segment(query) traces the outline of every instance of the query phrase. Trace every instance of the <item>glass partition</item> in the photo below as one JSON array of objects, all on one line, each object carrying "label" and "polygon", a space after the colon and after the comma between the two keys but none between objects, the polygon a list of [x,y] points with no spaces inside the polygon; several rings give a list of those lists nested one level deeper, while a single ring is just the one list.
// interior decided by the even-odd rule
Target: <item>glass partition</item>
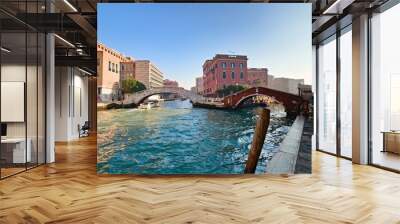
[{"label": "glass partition", "polygon": [[340,39],[340,155],[349,158],[353,157],[352,156],[352,37],[351,26],[342,32]]},{"label": "glass partition", "polygon": [[[1,49],[0,66],[0,88],[1,92],[0,103],[1,138],[0,151],[0,177],[1,179],[39,165],[45,163],[45,56],[45,35],[37,30],[7,14],[0,12],[0,45]],[[14,2],[1,2],[0,7],[5,6],[22,14],[26,12],[31,13],[43,12],[43,1],[34,1],[30,2],[22,1]],[[7,23],[2,21],[7,19]]]},{"label": "glass partition", "polygon": [[318,149],[327,152],[336,154],[336,92],[336,36],[334,36],[320,45],[318,49],[318,115]]},{"label": "glass partition", "polygon": [[373,16],[371,20],[372,46],[372,60],[371,87],[370,116],[371,126],[370,135],[372,143],[371,147],[371,162],[376,165],[400,171],[400,102],[399,98],[400,94],[400,65],[399,61],[400,43],[400,33],[398,27],[398,23],[400,20],[400,6],[399,4],[383,12]]},{"label": "glass partition", "polygon": [[26,65],[27,56],[26,47],[26,32],[4,33],[1,34],[1,45],[2,49],[1,64],[1,123],[2,127],[1,148],[1,175],[4,177],[26,170],[26,162],[30,162],[30,151],[26,150],[27,143],[26,138],[27,131],[25,107],[27,66]]}]

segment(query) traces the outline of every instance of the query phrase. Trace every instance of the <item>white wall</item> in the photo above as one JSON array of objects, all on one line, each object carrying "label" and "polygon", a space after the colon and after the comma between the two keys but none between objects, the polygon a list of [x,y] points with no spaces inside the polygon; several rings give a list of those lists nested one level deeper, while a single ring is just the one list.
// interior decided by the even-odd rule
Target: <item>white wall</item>
[{"label": "white wall", "polygon": [[80,71],[75,68],[69,67],[56,67],[56,80],[55,87],[56,85],[55,98],[55,127],[56,131],[55,136],[55,141],[68,141],[79,138],[78,125],[83,125],[88,119],[88,78],[84,76]]},{"label": "white wall", "polygon": [[[25,64],[21,65],[22,64],[3,64],[1,67],[1,81],[12,81],[25,82],[25,75],[26,73],[25,68],[26,70]],[[25,137],[25,122],[8,122],[7,125],[7,136],[10,137]],[[7,110],[7,108],[1,108],[1,110]]]}]

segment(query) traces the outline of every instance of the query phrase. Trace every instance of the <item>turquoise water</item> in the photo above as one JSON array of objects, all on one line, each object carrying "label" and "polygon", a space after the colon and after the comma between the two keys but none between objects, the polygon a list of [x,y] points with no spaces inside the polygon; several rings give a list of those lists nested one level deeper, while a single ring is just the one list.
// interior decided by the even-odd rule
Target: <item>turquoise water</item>
[{"label": "turquoise water", "polygon": [[[99,143],[97,173],[124,174],[132,173],[137,174],[238,174],[243,172],[251,142],[256,120],[255,109],[221,110],[193,108],[189,101],[163,101],[161,107],[149,110],[125,109],[102,111],[98,112],[98,138]],[[257,168],[256,173],[264,173],[266,164],[276,151],[279,144],[285,136],[292,122],[290,119],[272,117],[267,136]]]}]

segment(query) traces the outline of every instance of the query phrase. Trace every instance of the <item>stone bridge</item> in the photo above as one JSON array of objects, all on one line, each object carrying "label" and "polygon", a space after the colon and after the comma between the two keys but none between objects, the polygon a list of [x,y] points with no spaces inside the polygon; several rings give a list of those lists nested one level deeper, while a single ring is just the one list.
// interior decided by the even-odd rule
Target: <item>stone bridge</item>
[{"label": "stone bridge", "polygon": [[124,100],[124,104],[129,104],[133,103],[137,105],[139,104],[147,98],[153,95],[167,93],[173,93],[185,98],[187,98],[194,103],[202,102],[204,101],[204,97],[198,94],[185,89],[181,87],[158,87],[154,88],[148,89],[131,94],[127,95]]},{"label": "stone bridge", "polygon": [[280,91],[272,89],[261,87],[253,87],[233,94],[228,96],[224,97],[223,101],[225,108],[236,108],[247,99],[254,96],[267,96],[272,97],[284,105],[286,112],[298,114],[300,112],[300,108],[305,101],[300,96]]}]

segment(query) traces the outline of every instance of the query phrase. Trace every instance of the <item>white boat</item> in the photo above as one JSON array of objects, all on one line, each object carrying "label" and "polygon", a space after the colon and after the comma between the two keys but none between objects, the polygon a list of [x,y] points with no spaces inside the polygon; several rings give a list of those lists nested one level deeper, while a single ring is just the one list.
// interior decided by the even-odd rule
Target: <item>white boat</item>
[{"label": "white boat", "polygon": [[150,102],[140,104],[139,107],[139,109],[150,109],[154,108],[159,107],[158,103],[157,102],[149,101]]}]

